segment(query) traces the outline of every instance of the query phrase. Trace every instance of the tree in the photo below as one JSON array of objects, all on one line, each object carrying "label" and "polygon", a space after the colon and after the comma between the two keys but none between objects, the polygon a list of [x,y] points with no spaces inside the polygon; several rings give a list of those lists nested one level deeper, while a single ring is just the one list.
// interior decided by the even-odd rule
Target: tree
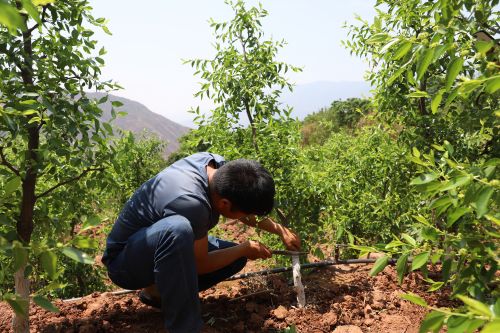
[{"label": "tree", "polygon": [[243,135],[245,123],[240,120],[241,114],[245,114],[251,133],[251,142],[255,154],[259,154],[261,148],[259,142],[265,139],[265,134],[261,131],[274,120],[281,118],[285,121],[289,121],[289,110],[281,109],[278,99],[284,88],[293,89],[291,85],[284,76],[289,70],[297,72],[299,68],[275,60],[278,50],[285,45],[284,41],[265,40],[261,20],[269,14],[260,5],[247,10],[242,0],[225,2],[234,10],[234,17],[231,21],[220,23],[210,20],[210,26],[214,29],[216,56],[211,60],[200,59],[185,61],[196,69],[195,75],[199,75],[204,81],[201,85],[201,89],[194,95],[201,98],[205,96],[213,101],[217,105],[208,118],[200,113],[199,109],[194,111],[196,115],[195,121],[200,127],[199,131],[203,131],[206,140],[211,140],[210,144],[219,145],[218,140],[227,141],[220,137],[232,132],[237,136]]},{"label": "tree", "polygon": [[[300,123],[291,117],[291,109],[280,104],[279,99],[283,89],[292,89],[292,85],[285,76],[289,71],[298,72],[300,68],[276,60],[279,49],[285,46],[285,41],[276,41],[265,38],[261,21],[269,14],[261,5],[247,9],[243,0],[225,2],[233,8],[234,16],[229,22],[217,22],[210,19],[210,26],[214,29],[215,39],[214,45],[216,53],[213,59],[197,59],[185,61],[195,69],[195,75],[202,77],[201,88],[195,95],[201,98],[210,98],[216,107],[207,114],[202,114],[198,108],[193,111],[198,128],[186,135],[182,141],[182,150],[187,153],[201,149],[219,153],[229,160],[239,158],[251,158],[260,161],[273,175],[277,188],[276,203],[287,211],[294,211],[292,207],[300,205],[296,201],[300,194],[288,198],[289,193],[297,192],[292,187],[292,179],[296,171],[295,167],[300,164]],[[176,157],[186,153],[179,152]],[[299,222],[290,218],[293,223]]]},{"label": "tree", "polygon": [[[402,3],[391,1],[377,1],[378,13],[372,24],[359,18],[361,24],[348,27],[351,39],[343,42],[355,55],[369,59],[370,68],[366,76],[375,89],[374,100],[380,116],[391,124],[399,124],[404,127],[402,138],[420,148],[446,140],[455,145],[455,149],[474,158],[483,153],[499,155],[499,130],[494,124],[496,117],[494,113],[500,106],[495,94],[498,85],[499,47],[493,39],[485,40],[484,35],[494,35],[499,33],[497,0],[452,0],[432,1],[413,0]],[[489,138],[476,136],[481,128],[481,119],[492,131]],[[468,144],[464,143],[463,137],[470,139]]]},{"label": "tree", "polygon": [[[10,10],[11,15],[21,17],[22,21],[7,28],[0,27],[0,139],[0,172],[3,191],[0,203],[4,221],[0,236],[1,249],[13,259],[3,271],[10,267],[15,271],[15,294],[7,293],[1,296],[15,309],[14,332],[29,332],[28,314],[30,289],[28,267],[37,258],[51,280],[57,278],[57,253],[62,253],[73,259],[86,263],[93,262],[86,254],[53,239],[45,239],[47,225],[36,223],[43,220],[57,221],[58,212],[49,209],[48,201],[52,193],[62,190],[64,186],[101,172],[110,158],[110,151],[106,136],[113,133],[110,125],[99,121],[102,111],[98,108],[98,103],[86,97],[85,90],[90,89],[102,90],[115,88],[112,83],[99,81],[100,68],[104,62],[101,56],[106,53],[104,49],[97,50],[95,41],[90,38],[94,33],[83,24],[89,24],[107,30],[104,19],[95,19],[90,13],[91,8],[86,0],[70,0],[53,4],[49,1],[2,1],[2,8],[15,8],[16,13]],[[33,299],[38,304],[51,310],[57,311],[42,295],[35,295]]]},{"label": "tree", "polygon": [[[431,291],[439,289],[448,284],[453,288],[453,297],[459,298],[466,305],[458,311],[434,308],[422,323],[420,332],[439,331],[444,324],[453,332],[472,332],[484,325],[482,332],[494,332],[499,328],[500,302],[498,298],[498,244],[500,220],[499,212],[500,120],[498,91],[500,87],[498,41],[489,37],[499,33],[498,0],[446,0],[430,1],[414,0],[401,2],[380,0],[376,3],[380,8],[372,24],[362,20],[360,26],[350,26],[351,41],[344,42],[357,55],[370,58],[371,66],[368,77],[375,88],[374,100],[381,118],[402,128],[401,141],[412,148],[412,154],[408,158],[417,166],[420,174],[409,183],[422,193],[425,205],[414,217],[416,222],[412,234],[397,235],[392,242],[381,247],[392,256],[398,256],[397,269],[400,282],[408,270],[420,270],[426,275],[428,261],[442,263],[442,278],[436,282],[426,276]],[[383,257],[375,265],[373,274],[380,272],[387,263],[388,257]],[[413,295],[408,295],[404,298],[426,307],[426,302]],[[409,269],[408,260],[411,255],[414,259]],[[374,249],[358,247],[361,251],[370,251]]]}]

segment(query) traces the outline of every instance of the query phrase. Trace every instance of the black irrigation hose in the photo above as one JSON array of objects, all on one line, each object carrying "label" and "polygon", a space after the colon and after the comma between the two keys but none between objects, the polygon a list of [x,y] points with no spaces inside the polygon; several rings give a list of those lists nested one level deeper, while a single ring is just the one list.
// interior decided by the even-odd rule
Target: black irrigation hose
[{"label": "black irrigation hose", "polygon": [[[329,260],[312,263],[302,264],[300,269],[306,269],[322,267],[335,265],[350,264],[364,264],[375,263],[377,259],[351,259],[347,260]],[[235,275],[225,280],[231,280],[242,279],[255,276],[262,276],[290,271],[292,270],[292,267],[281,267],[272,269]],[[389,259],[388,264],[395,264],[397,260]],[[407,261],[410,262],[410,260]]]},{"label": "black irrigation hose", "polygon": [[[308,269],[329,266],[347,264],[364,264],[375,263],[377,259],[349,259],[347,260],[328,260],[312,263],[302,264],[300,269]],[[235,275],[225,280],[228,281],[247,278],[257,276],[263,276],[290,271],[292,270],[292,267],[281,267],[272,269],[253,272]],[[136,290],[121,290],[113,292],[108,292],[112,295],[121,295],[136,292]],[[80,300],[84,297],[76,297],[78,298],[66,299],[62,302],[70,302]],[[396,259],[389,259],[387,263],[392,265],[396,263]],[[408,264],[413,260],[408,259]]]}]

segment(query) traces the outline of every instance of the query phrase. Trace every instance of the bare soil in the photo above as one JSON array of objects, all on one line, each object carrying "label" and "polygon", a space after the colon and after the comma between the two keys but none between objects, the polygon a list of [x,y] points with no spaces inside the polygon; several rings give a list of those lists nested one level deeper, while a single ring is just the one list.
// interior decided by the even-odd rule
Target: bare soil
[{"label": "bare soil", "polygon": [[[450,306],[448,299],[449,291],[445,290],[435,293],[427,293],[425,283],[419,274],[413,273],[405,278],[402,285],[398,285],[396,273],[393,267],[388,267],[376,277],[369,277],[370,265],[341,265],[312,270],[303,271],[302,280],[306,288],[306,308],[298,308],[290,274],[256,277],[242,280],[226,281],[200,294],[204,323],[203,333],[230,332],[279,332],[289,327],[295,326],[297,332],[331,332],[340,333],[379,332],[418,333],[419,323],[426,313],[425,309],[400,299],[399,294],[406,292],[413,292],[424,298],[432,306]],[[51,313],[33,304],[30,309],[31,332],[55,333],[126,332],[165,332],[160,311],[141,304],[135,291],[117,296],[112,293],[97,293],[75,300],[67,301],[57,300],[53,303],[60,309],[60,313]],[[0,332],[12,332],[10,327],[12,312],[7,303],[0,303]],[[257,268],[251,265],[245,271]]]}]

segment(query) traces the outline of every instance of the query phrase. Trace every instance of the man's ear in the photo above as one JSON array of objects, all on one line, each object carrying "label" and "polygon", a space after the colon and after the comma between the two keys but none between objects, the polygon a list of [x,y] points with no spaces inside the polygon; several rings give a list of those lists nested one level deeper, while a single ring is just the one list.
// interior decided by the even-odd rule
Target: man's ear
[{"label": "man's ear", "polygon": [[222,207],[221,211],[226,212],[231,212],[232,210],[232,205],[231,201],[225,198],[222,198],[220,201],[221,209]]},{"label": "man's ear", "polygon": [[231,211],[232,207],[232,205],[231,201],[225,198],[220,198],[220,197],[216,199],[214,203],[216,208],[218,212],[224,215]]}]

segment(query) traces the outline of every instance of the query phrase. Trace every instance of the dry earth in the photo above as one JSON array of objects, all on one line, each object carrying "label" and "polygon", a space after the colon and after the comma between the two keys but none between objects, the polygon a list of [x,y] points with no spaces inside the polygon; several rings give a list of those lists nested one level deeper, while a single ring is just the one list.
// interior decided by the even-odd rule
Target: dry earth
[{"label": "dry earth", "polygon": [[[368,275],[371,265],[340,265],[303,272],[303,282],[306,287],[306,298],[308,306],[298,309],[290,275],[274,275],[224,282],[200,294],[206,333],[229,332],[279,332],[294,325],[297,332],[331,332],[340,333],[379,332],[416,333],[421,319],[427,313],[425,309],[400,299],[399,295],[404,292],[413,292],[425,298],[429,304],[436,306],[449,306],[447,290],[437,293],[427,293],[425,283],[419,274],[413,273],[406,277],[402,285],[398,285],[394,267],[388,267],[375,278]],[[54,304],[62,311],[56,314],[32,305],[30,312],[31,332],[55,333],[60,332],[71,333],[110,332],[164,332],[160,312],[141,303],[137,297],[137,291],[125,294],[97,293],[72,301],[55,300]],[[12,312],[7,304],[0,305],[0,332],[11,332],[10,327]]]}]

